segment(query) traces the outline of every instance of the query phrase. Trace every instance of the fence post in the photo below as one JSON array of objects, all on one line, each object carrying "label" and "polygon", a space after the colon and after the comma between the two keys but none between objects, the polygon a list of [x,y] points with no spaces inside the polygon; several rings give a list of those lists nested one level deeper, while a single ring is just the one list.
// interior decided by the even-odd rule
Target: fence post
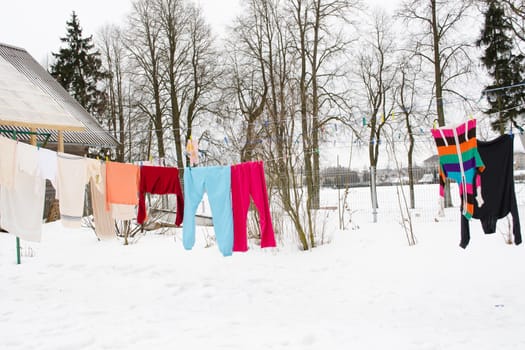
[{"label": "fence post", "polygon": [[339,225],[339,229],[344,229],[342,214],[340,191],[341,184],[338,183],[339,178],[338,173],[340,171],[339,164],[339,155],[337,155],[337,174],[335,180],[337,188],[338,196],[338,211]]},{"label": "fence post", "polygon": [[377,200],[376,179],[376,173],[375,175],[376,170],[374,166],[370,166],[370,181],[371,187],[372,205],[373,223],[377,223]]}]

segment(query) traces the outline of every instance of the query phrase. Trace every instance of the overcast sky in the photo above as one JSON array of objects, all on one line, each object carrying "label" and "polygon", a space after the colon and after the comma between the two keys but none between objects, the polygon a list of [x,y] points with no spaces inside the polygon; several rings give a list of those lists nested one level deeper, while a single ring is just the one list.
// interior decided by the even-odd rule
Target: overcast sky
[{"label": "overcast sky", "polygon": [[[46,56],[52,52],[57,52],[61,44],[59,38],[65,35],[65,23],[70,17],[73,10],[77,13],[85,36],[95,34],[100,27],[107,23],[121,24],[126,14],[130,11],[132,0],[3,0],[0,12],[0,42],[26,49],[37,61],[42,63],[46,61]],[[220,32],[237,15],[239,6],[240,0],[195,0],[203,9],[205,15],[211,24],[213,29]],[[375,5],[386,2],[390,5],[399,1],[366,0],[364,1]]]}]

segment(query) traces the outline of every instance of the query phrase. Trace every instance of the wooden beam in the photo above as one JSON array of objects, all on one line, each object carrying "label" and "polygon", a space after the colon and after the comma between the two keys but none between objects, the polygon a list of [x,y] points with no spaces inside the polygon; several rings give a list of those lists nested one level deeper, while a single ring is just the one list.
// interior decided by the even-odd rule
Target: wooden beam
[{"label": "wooden beam", "polygon": [[48,129],[68,131],[84,131],[86,128],[83,126],[76,126],[48,124],[42,123],[25,122],[21,122],[8,120],[4,120],[0,119],[0,125],[11,126],[25,127],[29,128]]}]

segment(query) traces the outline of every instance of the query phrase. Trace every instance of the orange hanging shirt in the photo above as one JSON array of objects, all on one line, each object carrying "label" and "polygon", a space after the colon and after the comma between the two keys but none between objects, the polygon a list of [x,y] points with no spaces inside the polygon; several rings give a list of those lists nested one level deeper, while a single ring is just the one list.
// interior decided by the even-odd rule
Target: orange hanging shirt
[{"label": "orange hanging shirt", "polygon": [[106,210],[109,210],[110,204],[118,204],[137,205],[138,203],[139,173],[139,166],[130,164],[115,162],[106,162]]}]

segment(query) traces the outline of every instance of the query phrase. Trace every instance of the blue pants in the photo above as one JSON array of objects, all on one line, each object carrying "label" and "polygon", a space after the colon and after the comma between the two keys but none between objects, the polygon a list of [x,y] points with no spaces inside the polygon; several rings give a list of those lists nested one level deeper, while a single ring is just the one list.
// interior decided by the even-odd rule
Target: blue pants
[{"label": "blue pants", "polygon": [[183,245],[185,249],[190,250],[194,246],[195,240],[195,216],[197,208],[201,201],[205,190],[207,193],[212,213],[214,229],[217,243],[219,249],[224,256],[228,256],[232,255],[233,243],[233,220],[231,194],[231,172],[229,166],[216,166],[210,167],[185,168],[184,175],[184,208],[183,231]]}]

